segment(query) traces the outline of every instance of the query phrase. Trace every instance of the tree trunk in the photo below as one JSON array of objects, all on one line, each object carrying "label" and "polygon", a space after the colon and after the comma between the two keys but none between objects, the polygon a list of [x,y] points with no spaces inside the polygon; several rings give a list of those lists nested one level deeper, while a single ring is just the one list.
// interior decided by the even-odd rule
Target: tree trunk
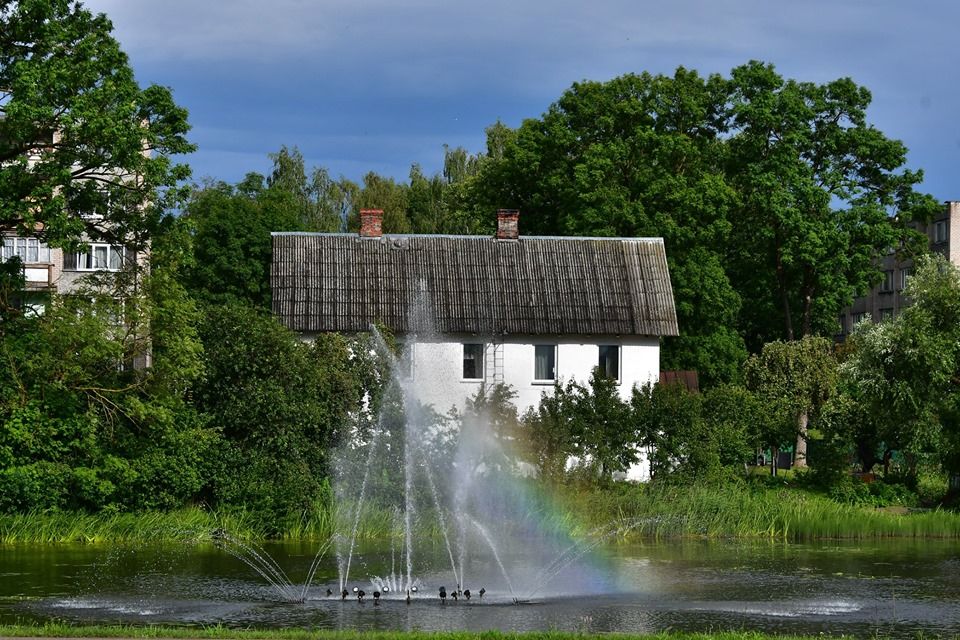
[{"label": "tree trunk", "polygon": [[794,341],[794,336],[789,299],[786,280],[786,275],[782,259],[782,255],[778,239],[776,251],[776,274],[781,297],[781,301],[784,318],[786,338],[789,341]]},{"label": "tree trunk", "polygon": [[795,447],[794,463],[794,467],[803,468],[807,468],[807,436],[809,416],[807,411],[802,411],[798,417],[798,434]]}]

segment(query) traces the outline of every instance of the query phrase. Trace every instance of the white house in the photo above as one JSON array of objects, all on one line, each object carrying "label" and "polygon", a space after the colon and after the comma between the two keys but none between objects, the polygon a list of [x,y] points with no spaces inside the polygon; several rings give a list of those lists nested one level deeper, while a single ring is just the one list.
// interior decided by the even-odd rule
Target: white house
[{"label": "white house", "polygon": [[661,238],[592,238],[519,236],[516,210],[500,210],[496,236],[382,235],[382,211],[363,210],[360,234],[274,233],[271,278],[274,312],[283,324],[307,338],[322,331],[361,332],[380,322],[401,338],[416,334],[411,373],[425,400],[441,412],[475,394],[482,384],[508,383],[517,394],[516,403],[520,410],[537,404],[543,392],[551,392],[554,383],[575,379],[585,382],[596,366],[617,380],[622,397],[628,398],[633,387],[659,380],[659,337],[677,335],[677,321],[663,242]]}]

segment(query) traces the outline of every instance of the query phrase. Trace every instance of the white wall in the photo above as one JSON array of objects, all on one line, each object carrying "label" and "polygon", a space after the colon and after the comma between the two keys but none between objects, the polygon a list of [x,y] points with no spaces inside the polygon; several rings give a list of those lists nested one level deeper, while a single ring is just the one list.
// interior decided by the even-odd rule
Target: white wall
[{"label": "white wall", "polygon": [[[462,410],[468,397],[475,395],[484,382],[488,386],[500,382],[511,386],[517,395],[514,401],[520,412],[538,404],[543,393],[552,393],[553,383],[534,382],[534,362],[535,344],[556,344],[556,373],[561,384],[573,379],[585,384],[599,359],[598,345],[620,345],[620,378],[618,386],[622,398],[628,401],[633,387],[659,380],[659,340],[654,337],[627,337],[603,336],[566,338],[512,337],[497,342],[469,336],[444,336],[441,341],[416,343],[412,355],[412,377],[420,401],[433,406],[438,412],[445,413],[452,407]],[[480,380],[463,380],[463,343],[485,343],[484,379]],[[629,480],[644,480],[649,478],[649,467],[645,459],[628,473]]]}]

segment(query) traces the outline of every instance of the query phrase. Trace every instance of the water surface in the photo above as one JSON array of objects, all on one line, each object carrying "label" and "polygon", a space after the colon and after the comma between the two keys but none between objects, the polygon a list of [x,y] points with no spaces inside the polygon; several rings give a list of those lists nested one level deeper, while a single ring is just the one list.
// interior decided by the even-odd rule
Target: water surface
[{"label": "water surface", "polygon": [[[525,566],[523,558],[504,558],[514,589],[510,591],[498,567],[469,565],[462,587],[472,589],[473,599],[440,603],[437,587],[455,588],[441,548],[419,565],[420,590],[407,604],[402,594],[388,593],[375,605],[369,577],[388,574],[397,561],[388,554],[362,551],[354,560],[350,585],[367,590],[366,602],[325,595],[339,588],[335,559],[326,558],[303,604],[286,602],[245,564],[210,545],[29,545],[0,547],[0,622],[57,620],[82,623],[162,624],[384,630],[567,630],[584,632],[741,629],[783,633],[913,636],[917,633],[952,635],[960,633],[960,547],[954,542],[882,541],[878,542],[816,544],[683,542],[609,546],[596,553],[587,567],[575,565],[538,585],[540,567]],[[294,582],[304,579],[316,548],[308,544],[277,544],[266,547]],[[482,600],[476,595],[482,585],[487,592]],[[514,605],[515,596],[530,602]]]}]

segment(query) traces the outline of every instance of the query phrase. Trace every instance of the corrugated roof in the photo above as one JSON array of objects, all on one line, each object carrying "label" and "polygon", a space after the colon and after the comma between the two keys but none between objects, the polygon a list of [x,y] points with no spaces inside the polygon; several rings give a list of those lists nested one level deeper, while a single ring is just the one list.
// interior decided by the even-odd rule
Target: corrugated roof
[{"label": "corrugated roof", "polygon": [[433,311],[435,327],[440,333],[626,335],[677,336],[676,314],[663,243],[659,238],[581,238],[527,237],[505,241],[483,236],[389,235],[366,239],[353,234],[275,233],[273,237],[272,289],[274,313],[291,329],[303,332],[337,331],[352,332],[369,330],[371,323],[380,322],[398,333],[412,332],[410,308],[424,291]]}]

